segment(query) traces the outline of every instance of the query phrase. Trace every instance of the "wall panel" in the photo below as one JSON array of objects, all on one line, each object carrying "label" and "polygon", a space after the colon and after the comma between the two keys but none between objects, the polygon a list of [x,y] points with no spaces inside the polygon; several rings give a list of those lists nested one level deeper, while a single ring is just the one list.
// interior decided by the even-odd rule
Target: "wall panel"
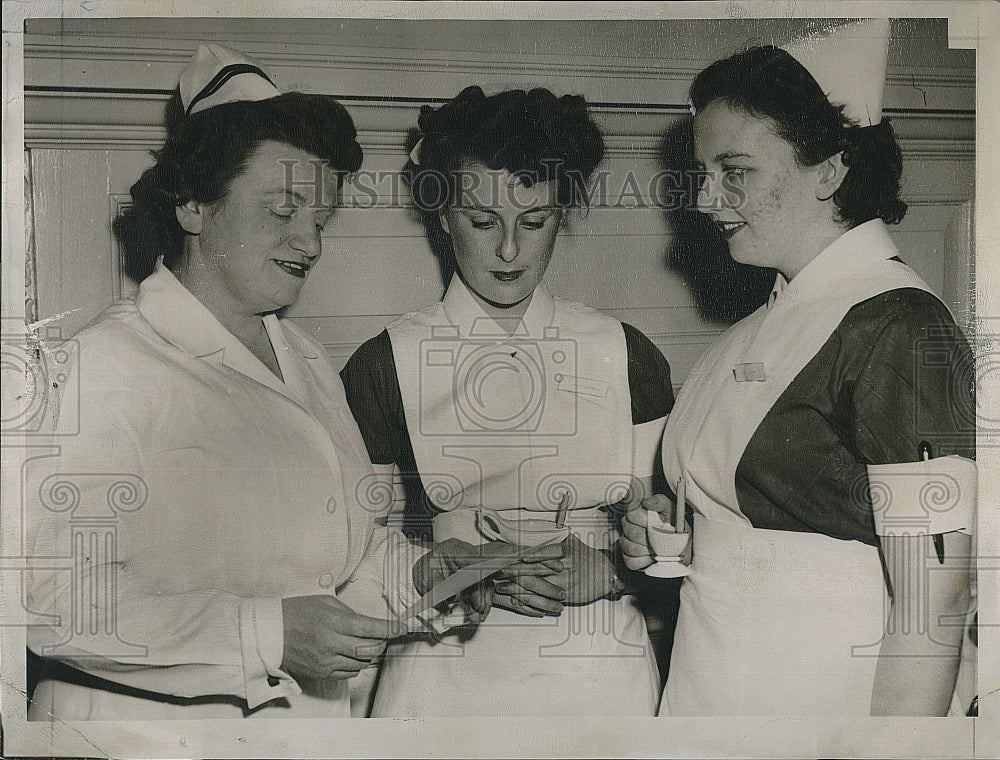
[{"label": "wall panel", "polygon": [[[366,155],[365,176],[345,189],[344,205],[324,238],[324,257],[290,314],[322,341],[338,364],[395,316],[434,302],[444,290],[436,264],[401,184],[390,179],[405,161],[404,141],[424,102],[438,102],[474,82],[488,89],[538,85],[587,95],[607,136],[608,205],[568,220],[546,281],[558,295],[587,302],[641,328],[668,354],[677,384],[722,326],[701,319],[686,283],[666,263],[673,235],[663,210],[652,206],[645,188],[660,169],[662,136],[687,116],[686,89],[694,73],[711,60],[743,46],[749,38],[765,40],[797,30],[803,21],[762,21],[753,26],[731,21],[587,23],[323,21],[240,19],[106,19],[83,22],[30,22],[25,40],[25,131],[32,175],[38,317],[76,310],[62,321],[64,334],[71,334],[114,298],[131,293],[135,285],[121,279],[109,222],[162,137],[161,118],[168,94],[199,39],[214,39],[241,49],[261,61],[281,86],[340,95],[355,119]],[[969,269],[954,239],[974,184],[974,62],[967,51],[947,51],[947,31],[943,21],[896,21],[885,102],[905,150],[905,194],[912,204],[906,220],[891,232],[909,261],[933,287],[957,304],[968,290]],[[620,207],[612,203],[629,175],[642,191]]]}]

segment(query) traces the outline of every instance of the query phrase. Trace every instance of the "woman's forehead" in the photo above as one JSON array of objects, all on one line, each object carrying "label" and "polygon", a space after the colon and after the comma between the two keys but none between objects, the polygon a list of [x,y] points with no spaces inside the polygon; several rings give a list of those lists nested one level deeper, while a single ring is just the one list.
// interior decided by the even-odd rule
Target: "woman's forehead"
[{"label": "woman's forehead", "polygon": [[753,115],[720,101],[714,101],[696,115],[694,119],[694,147],[697,158],[703,162],[718,161],[737,156],[769,154],[777,150],[792,149],[791,145],[777,133],[770,119]]},{"label": "woman's forehead", "polygon": [[307,202],[329,206],[337,195],[338,185],[337,175],[324,160],[300,148],[281,142],[266,140],[250,156],[242,173],[249,185],[267,193],[280,193],[303,199]]},{"label": "woman's forehead", "polygon": [[477,208],[496,210],[510,209],[523,211],[531,208],[556,206],[558,191],[557,183],[553,181],[537,181],[526,173],[512,173],[505,169],[492,169],[480,162],[465,162],[455,173],[455,194],[454,205],[458,207]]}]

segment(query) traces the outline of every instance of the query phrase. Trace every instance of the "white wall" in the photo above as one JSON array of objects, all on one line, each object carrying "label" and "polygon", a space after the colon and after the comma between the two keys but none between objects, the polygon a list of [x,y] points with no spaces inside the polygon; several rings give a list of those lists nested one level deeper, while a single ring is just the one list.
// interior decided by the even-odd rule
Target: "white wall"
[{"label": "white wall", "polygon": [[[686,116],[686,89],[701,67],[752,42],[769,42],[801,28],[802,21],[451,22],[225,19],[97,19],[29,22],[25,42],[25,135],[31,193],[32,234],[29,253],[29,320],[77,309],[62,321],[64,336],[70,335],[110,302],[134,289],[121,275],[109,223],[163,135],[160,123],[166,98],[199,41],[214,40],[236,47],[260,61],[281,88],[336,94],[356,118],[368,170],[397,170],[405,163],[404,140],[423,102],[449,98],[471,83],[488,90],[536,86],[586,95],[606,133],[609,153],[605,167],[620,179],[632,170],[642,187],[658,168],[658,146],[665,130]],[[904,191],[911,208],[904,222],[892,232],[908,262],[961,312],[968,294],[967,231],[961,213],[974,192],[974,53],[948,50],[944,21],[895,21],[885,104],[904,147]],[[586,302],[636,325],[652,337],[670,360],[678,385],[720,326],[701,319],[683,280],[665,265],[671,233],[662,210],[647,208],[594,209],[586,218],[575,218],[561,237],[546,281],[556,294]],[[420,225],[406,208],[391,208],[384,194],[373,209],[343,208],[324,240],[325,255],[290,314],[320,339],[338,363],[395,316],[438,300],[444,288]]]}]

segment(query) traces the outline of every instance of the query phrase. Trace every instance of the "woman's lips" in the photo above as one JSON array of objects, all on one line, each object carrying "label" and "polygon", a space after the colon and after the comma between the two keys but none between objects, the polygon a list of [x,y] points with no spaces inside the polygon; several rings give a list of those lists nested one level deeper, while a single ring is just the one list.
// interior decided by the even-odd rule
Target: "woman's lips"
[{"label": "woman's lips", "polygon": [[516,280],[527,270],[504,271],[494,270],[490,272],[496,279],[502,282],[511,282]]},{"label": "woman's lips", "polygon": [[278,266],[286,272],[298,278],[305,278],[309,270],[310,266],[309,264],[285,260],[274,260],[276,265]]},{"label": "woman's lips", "polygon": [[746,222],[731,222],[715,221],[716,226],[727,240],[733,236],[734,234],[745,226]]}]

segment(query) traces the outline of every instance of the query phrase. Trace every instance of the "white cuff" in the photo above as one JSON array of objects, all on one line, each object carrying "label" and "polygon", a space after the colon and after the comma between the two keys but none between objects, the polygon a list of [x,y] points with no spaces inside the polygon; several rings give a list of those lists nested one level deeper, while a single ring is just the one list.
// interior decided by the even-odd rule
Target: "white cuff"
[{"label": "white cuff", "polygon": [[663,431],[667,420],[667,416],[644,423],[632,426],[632,442],[633,456],[632,475],[638,478],[645,478],[653,475]]},{"label": "white cuff", "polygon": [[954,455],[916,462],[867,466],[869,489],[877,535],[930,535],[956,531],[971,534],[974,529],[978,487],[976,463],[969,459]]},{"label": "white cuff", "polygon": [[291,676],[280,669],[283,656],[283,620],[281,599],[265,598],[245,599],[239,606],[239,622],[246,701],[250,710],[270,700],[300,693],[301,689],[298,684]]}]

